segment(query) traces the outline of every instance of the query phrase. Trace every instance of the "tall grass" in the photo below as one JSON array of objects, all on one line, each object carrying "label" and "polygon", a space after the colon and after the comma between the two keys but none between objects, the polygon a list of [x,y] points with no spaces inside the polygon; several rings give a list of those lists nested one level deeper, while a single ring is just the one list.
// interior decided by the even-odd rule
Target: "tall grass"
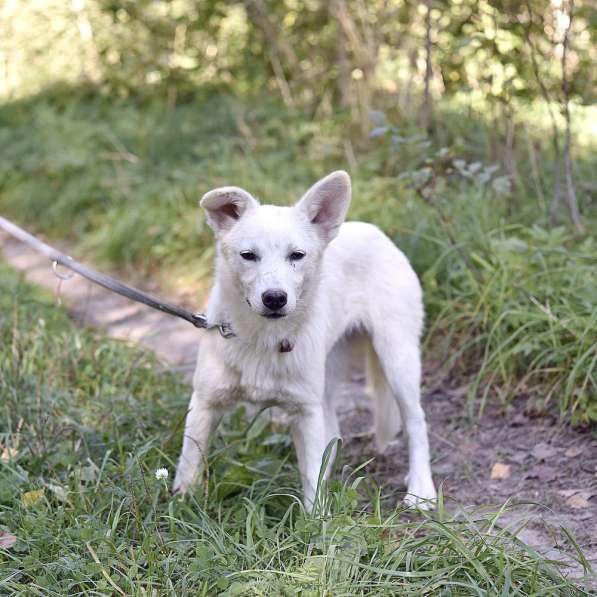
[{"label": "tall grass", "polygon": [[[502,169],[490,163],[494,137],[482,115],[470,112],[465,119],[452,104],[438,108],[439,129],[435,138],[426,137],[403,115],[374,113],[376,133],[368,139],[338,115],[335,119],[315,120],[300,112],[291,112],[264,98],[238,100],[211,90],[171,109],[161,102],[107,102],[94,89],[57,90],[0,107],[0,210],[30,228],[76,245],[78,254],[103,264],[127,269],[128,275],[156,276],[192,286],[209,276],[214,242],[196,203],[204,191],[222,184],[242,185],[266,202],[287,203],[296,199],[320,176],[333,169],[351,165],[355,195],[349,216],[378,224],[407,253],[424,282],[428,316],[427,355],[469,383],[470,414],[483,410],[488,400],[506,405],[513,396],[527,396],[529,409],[552,409],[579,424],[597,420],[595,373],[597,355],[595,242],[593,237],[576,238],[565,225],[554,227],[546,221],[545,200],[537,196],[535,179],[525,174],[529,145],[516,148],[521,177],[514,188]],[[586,144],[580,147],[575,165],[580,202],[585,211],[587,230],[592,229],[590,187],[595,155]],[[550,155],[546,153],[534,158],[543,160],[544,186],[549,184]],[[533,128],[533,146],[540,143],[541,128]]]},{"label": "tall grass", "polygon": [[[167,481],[155,479],[158,466],[172,471],[181,438],[188,389],[169,373],[160,374],[155,359],[135,348],[74,327],[63,312],[5,268],[0,268],[0,467],[0,532],[17,535],[16,545],[0,552],[0,590],[2,594],[61,595],[184,595],[394,595],[451,594],[582,595],[581,585],[565,578],[566,571],[517,540],[499,521],[508,506],[494,512],[445,506],[441,497],[437,514],[408,513],[398,506],[401,495],[390,495],[368,478],[366,467],[353,463],[320,491],[320,504],[314,515],[305,514],[299,499],[299,481],[287,435],[273,430],[263,415],[248,425],[239,410],[216,433],[210,451],[209,474],[202,489],[183,500],[170,495]],[[570,546],[580,565],[587,564]]]}]

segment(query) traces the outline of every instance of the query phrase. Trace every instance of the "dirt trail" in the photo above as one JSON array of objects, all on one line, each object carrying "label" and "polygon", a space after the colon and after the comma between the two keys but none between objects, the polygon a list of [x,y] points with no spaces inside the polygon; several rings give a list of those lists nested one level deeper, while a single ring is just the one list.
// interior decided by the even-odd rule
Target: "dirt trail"
[{"label": "dirt trail", "polygon": [[[57,299],[63,300],[76,321],[102,328],[107,334],[113,337],[137,342],[151,349],[166,363],[172,367],[182,370],[188,375],[192,374],[200,331],[185,321],[162,313],[108,291],[77,275],[68,280],[61,281],[53,272],[50,261],[45,257],[0,231],[0,247],[6,261],[14,268],[24,273],[27,280],[56,292]],[[143,288],[145,290],[159,294],[156,288]],[[60,269],[60,273],[68,274],[68,270]]]},{"label": "dirt trail", "polygon": [[[558,424],[552,417],[535,418],[524,412],[524,400],[507,415],[491,411],[473,425],[465,418],[463,406],[464,395],[460,389],[443,388],[425,394],[424,399],[429,422],[435,481],[443,484],[444,494],[456,502],[479,505],[502,504],[506,499],[533,504],[517,508],[503,518],[516,529],[522,519],[528,523],[518,534],[519,538],[554,559],[563,559],[558,547],[566,544],[562,526],[572,531],[593,567],[597,569],[597,439],[591,432],[574,430]],[[100,327],[110,336],[137,342],[155,351],[163,362],[188,377],[192,374],[197,346],[201,333],[186,322],[129,301],[76,276],[61,283],[60,296],[68,306],[75,320]],[[341,415],[342,430],[346,440],[342,451],[344,460],[359,463],[375,454],[370,436],[362,432],[370,427],[371,418],[361,376],[357,374],[346,386]],[[6,261],[16,269],[24,272],[26,279],[54,291],[59,283],[47,259],[0,232],[0,247]],[[369,471],[391,489],[403,491],[407,460],[404,442],[400,439],[369,466]],[[579,565],[566,558],[572,575],[583,573]],[[145,288],[159,295],[159,289]]]}]

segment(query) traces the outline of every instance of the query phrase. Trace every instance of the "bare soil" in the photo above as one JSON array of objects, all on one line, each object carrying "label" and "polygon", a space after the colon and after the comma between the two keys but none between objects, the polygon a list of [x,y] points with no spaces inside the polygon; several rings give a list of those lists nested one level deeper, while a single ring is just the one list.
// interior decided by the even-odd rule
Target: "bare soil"
[{"label": "bare soil", "polygon": [[[447,383],[437,389],[424,392],[424,405],[429,423],[434,476],[437,483],[442,485],[448,504],[478,506],[501,505],[507,500],[522,505],[508,512],[501,520],[515,531],[525,521],[527,526],[517,531],[519,538],[553,559],[562,559],[561,546],[570,551],[570,543],[560,528],[565,527],[573,534],[588,560],[597,568],[597,432],[586,429],[574,429],[550,416],[537,417],[525,410],[525,402],[521,400],[505,413],[496,409],[487,411],[482,418],[471,421],[466,415],[464,391]],[[197,346],[201,333],[185,322],[129,301],[91,284],[78,276],[61,283],[55,276],[48,261],[27,247],[0,233],[0,247],[7,262],[25,275],[28,280],[52,290],[67,304],[75,320],[100,327],[112,336],[138,342],[155,351],[166,366],[188,377],[192,374]],[[390,491],[404,491],[407,468],[407,455],[403,440],[399,437],[382,456],[375,454],[372,438],[368,431],[372,420],[361,374],[356,373],[352,381],[346,385],[341,412],[341,424],[345,442],[342,451],[342,462],[358,464],[375,455],[367,470]],[[581,567],[568,558],[572,573],[579,574]]]},{"label": "bare soil", "polygon": [[[516,531],[519,538],[553,559],[566,559],[575,573],[580,572],[580,566],[562,556],[560,549],[570,551],[572,547],[562,527],[570,531],[593,567],[597,567],[597,438],[594,431],[573,428],[550,416],[538,417],[525,413],[523,400],[514,404],[507,414],[492,408],[482,418],[471,421],[465,414],[465,397],[461,388],[444,387],[424,394],[423,400],[429,426],[433,473],[436,484],[442,485],[447,508],[453,510],[464,504],[468,506],[501,506],[509,499],[512,506],[500,519],[500,525]],[[381,456],[376,454],[372,435],[361,432],[371,427],[372,419],[361,380],[358,376],[345,391],[352,400],[347,400],[342,419],[342,432],[346,440],[342,451],[344,460],[357,463],[375,457],[367,470],[390,491],[403,492],[408,465],[405,441],[400,435]]]}]

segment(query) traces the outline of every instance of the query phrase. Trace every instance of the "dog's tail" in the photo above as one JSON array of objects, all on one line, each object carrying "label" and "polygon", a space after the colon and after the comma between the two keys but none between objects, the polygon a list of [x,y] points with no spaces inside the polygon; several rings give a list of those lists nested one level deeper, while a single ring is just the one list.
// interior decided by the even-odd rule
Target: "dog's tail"
[{"label": "dog's tail", "polygon": [[391,390],[374,349],[369,342],[366,353],[367,391],[374,403],[374,427],[376,448],[379,454],[384,452],[389,442],[393,440],[400,431],[402,425],[401,418],[397,402]]}]

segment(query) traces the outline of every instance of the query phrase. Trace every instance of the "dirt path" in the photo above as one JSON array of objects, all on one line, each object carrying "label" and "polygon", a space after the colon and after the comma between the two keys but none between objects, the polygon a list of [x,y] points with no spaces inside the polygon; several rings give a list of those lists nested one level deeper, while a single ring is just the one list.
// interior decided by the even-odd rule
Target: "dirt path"
[{"label": "dirt path", "polygon": [[[524,521],[529,521],[517,534],[522,540],[554,559],[563,559],[557,548],[567,542],[561,526],[571,530],[588,559],[597,569],[597,440],[595,435],[560,425],[552,418],[534,418],[524,412],[524,402],[516,405],[508,416],[491,411],[473,425],[465,418],[462,391],[443,387],[441,391],[427,392],[424,398],[430,426],[434,475],[437,482],[443,484],[444,494],[455,503],[480,505],[503,504],[506,499],[528,504],[516,508],[503,518],[515,529]],[[164,363],[188,377],[192,374],[197,344],[201,334],[187,323],[114,295],[77,276],[61,284],[60,294],[76,320],[103,328],[111,336],[137,342],[155,351]],[[371,417],[361,377],[357,375],[346,387],[341,416],[342,429],[346,439],[342,454],[344,459],[356,463],[375,455],[371,438],[362,432],[370,427]],[[57,289],[58,281],[47,260],[25,246],[0,233],[0,244],[5,260],[16,269],[24,272],[27,280],[53,290]],[[407,460],[403,442],[399,439],[369,466],[369,471],[392,490],[403,491]],[[581,574],[581,567],[568,559],[573,575]],[[145,288],[159,294],[156,288]]]},{"label": "dirt path", "polygon": [[[77,275],[68,280],[62,281],[55,275],[48,259],[0,231],[0,247],[5,260],[14,268],[24,273],[27,280],[55,292],[57,299],[64,301],[76,321],[102,328],[110,336],[137,342],[153,350],[164,362],[189,376],[192,374],[200,332],[187,322],[167,315],[134,302],[106,290]],[[147,287],[143,289],[159,295],[159,289]],[[61,268],[60,273],[69,273]]]},{"label": "dirt path", "polygon": [[[515,506],[500,519],[500,526],[508,525],[511,531],[523,526],[517,533],[519,538],[551,558],[562,560],[560,548],[571,549],[562,526],[571,531],[593,568],[597,568],[597,440],[591,433],[578,431],[559,424],[554,417],[535,418],[524,413],[524,401],[514,405],[514,414],[505,416],[494,410],[473,424],[464,416],[463,393],[460,388],[443,387],[440,391],[424,394],[425,408],[429,425],[434,479],[442,485],[448,508],[453,510],[459,504],[500,507],[508,500]],[[342,433],[350,439],[344,447],[345,458],[358,463],[376,455],[368,470],[378,479],[383,479],[388,490],[404,491],[404,478],[407,472],[407,461],[404,441],[399,437],[380,458],[375,453],[372,438],[358,433],[373,421],[364,396],[354,406],[348,407],[342,422]],[[347,393],[353,396],[362,394],[362,381],[357,379]],[[579,564],[566,560],[575,576],[582,573]]]}]

